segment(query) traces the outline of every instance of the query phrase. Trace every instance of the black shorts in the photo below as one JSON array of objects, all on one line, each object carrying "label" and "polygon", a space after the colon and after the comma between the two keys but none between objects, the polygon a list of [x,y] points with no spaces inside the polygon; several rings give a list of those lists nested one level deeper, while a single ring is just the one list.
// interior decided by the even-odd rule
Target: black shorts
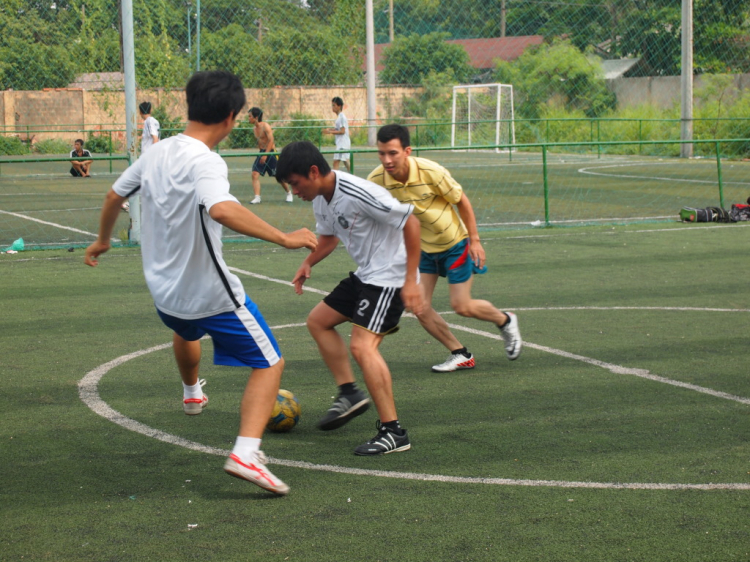
[{"label": "black shorts", "polygon": [[75,168],[71,166],[70,170],[70,174],[74,177],[82,177],[82,173]]},{"label": "black shorts", "polygon": [[341,281],[333,291],[322,300],[336,311],[350,319],[352,323],[376,334],[383,335],[396,332],[399,328],[398,323],[404,310],[404,305],[400,296],[401,289],[394,287],[382,287],[363,283],[351,271],[349,277]]},{"label": "black shorts", "polygon": [[257,156],[252,168],[252,171],[257,172],[262,176],[266,175],[267,172],[270,177],[276,177],[277,157],[274,155],[268,155],[264,164],[260,162],[262,156]]}]

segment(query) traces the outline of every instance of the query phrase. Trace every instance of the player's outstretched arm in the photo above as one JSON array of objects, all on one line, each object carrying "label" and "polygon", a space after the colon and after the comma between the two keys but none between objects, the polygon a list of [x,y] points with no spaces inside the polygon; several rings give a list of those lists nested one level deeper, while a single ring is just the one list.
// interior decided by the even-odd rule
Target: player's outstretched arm
[{"label": "player's outstretched arm", "polygon": [[86,249],[84,263],[93,267],[98,265],[98,256],[108,251],[111,246],[111,235],[122,205],[128,199],[111,190],[106,194],[100,217],[100,226],[97,240]]},{"label": "player's outstretched arm", "polygon": [[302,295],[303,291],[302,287],[311,274],[312,267],[324,259],[334,251],[338,244],[339,240],[335,236],[327,235],[321,235],[318,239],[318,246],[311,254],[307,256],[297,271],[292,281],[296,293]]},{"label": "player's outstretched arm", "polygon": [[213,205],[209,211],[211,218],[238,233],[274,243],[289,249],[304,248],[315,250],[317,246],[316,236],[306,227],[290,233],[285,233],[272,226],[243,206],[233,201],[225,201]]}]

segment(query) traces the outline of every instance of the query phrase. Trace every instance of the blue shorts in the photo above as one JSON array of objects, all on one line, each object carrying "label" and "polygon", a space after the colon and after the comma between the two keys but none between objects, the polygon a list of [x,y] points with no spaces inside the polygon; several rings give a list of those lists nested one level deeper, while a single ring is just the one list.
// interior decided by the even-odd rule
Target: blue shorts
[{"label": "blue shorts", "polygon": [[449,284],[458,284],[463,283],[469,280],[473,272],[473,264],[469,254],[469,240],[466,238],[448,250],[441,252],[433,253],[421,252],[421,257],[419,267],[420,273],[427,274],[436,274],[442,277],[447,277]]},{"label": "blue shorts", "polygon": [[267,172],[270,177],[275,177],[276,173],[277,163],[277,156],[273,155],[268,155],[264,164],[260,162],[262,156],[257,156],[252,168],[252,171],[257,172],[263,177]]},{"label": "blue shorts", "polygon": [[187,341],[197,341],[206,334],[211,336],[214,346],[214,364],[219,365],[258,368],[268,368],[279,362],[281,353],[275,338],[256,305],[247,296],[244,305],[234,311],[197,319],[185,320],[157,311],[164,324]]}]

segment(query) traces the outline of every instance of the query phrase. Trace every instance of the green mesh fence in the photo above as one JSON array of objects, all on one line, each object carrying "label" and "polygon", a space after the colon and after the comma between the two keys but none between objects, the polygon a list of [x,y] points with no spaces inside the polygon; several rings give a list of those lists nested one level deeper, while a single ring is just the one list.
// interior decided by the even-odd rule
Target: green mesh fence
[{"label": "green mesh fence", "polygon": [[[750,149],[750,4],[733,0],[694,0],[694,139],[702,141],[695,144],[696,165],[711,175],[707,196],[685,190],[644,213],[609,212],[604,204],[625,178],[604,178],[612,193],[599,198],[587,187],[590,174],[575,171],[557,180],[553,163],[557,157],[574,167],[576,159],[603,161],[610,159],[672,159],[680,154],[680,85],[682,28],[680,2],[673,0],[565,0],[374,0],[377,124],[394,121],[410,125],[415,145],[425,148],[467,144],[454,138],[457,125],[474,132],[472,144],[491,143],[499,119],[502,143],[514,139],[516,146],[503,154],[438,152],[461,169],[487,170],[487,177],[466,175],[466,186],[517,194],[499,206],[487,205],[486,225],[531,224],[546,218],[535,203],[523,211],[526,191],[565,185],[576,205],[552,205],[561,221],[667,216],[684,204],[717,204],[717,153],[733,161],[723,166],[728,173],[741,169]],[[0,4],[0,159],[0,247],[24,235],[38,245],[84,243],[81,232],[94,232],[99,200],[121,167],[125,141],[120,5],[110,0],[3,0]],[[335,120],[329,102],[334,95],[343,97],[355,149],[366,149],[368,128],[365,71],[365,0],[133,0],[137,101],[152,101],[164,136],[180,131],[186,117],[182,87],[195,69],[227,69],[239,75],[248,90],[248,104],[263,108],[281,146],[292,140],[309,139],[325,150],[333,147],[333,138],[321,132]],[[454,85],[500,83],[513,86],[513,115],[492,111],[490,99],[483,111],[451,122]],[[243,114],[241,124],[219,148],[231,164],[238,193],[247,188],[254,139]],[[95,162],[94,177],[85,184],[66,177],[65,155],[77,137],[98,157],[114,158]],[[365,176],[375,156],[355,155],[358,173]],[[279,218],[292,227],[302,219],[281,205]],[[688,185],[679,175],[654,174],[675,180],[675,187]],[[517,170],[523,164],[529,167],[517,180],[504,169]],[[541,143],[548,144],[548,167],[543,167]],[[39,221],[65,226],[70,237]],[[9,162],[18,156],[48,162]],[[117,233],[127,235],[126,214]],[[263,189],[276,194],[272,179]],[[502,183],[493,183],[503,165]]]}]

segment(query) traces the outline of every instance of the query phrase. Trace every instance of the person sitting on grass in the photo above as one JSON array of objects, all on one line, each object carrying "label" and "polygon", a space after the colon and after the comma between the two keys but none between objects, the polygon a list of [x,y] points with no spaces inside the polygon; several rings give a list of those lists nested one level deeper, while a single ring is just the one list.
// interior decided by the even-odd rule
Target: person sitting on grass
[{"label": "person sitting on grass", "polygon": [[91,154],[90,151],[83,148],[85,142],[81,139],[76,139],[74,143],[74,148],[70,154],[72,167],[70,169],[70,174],[74,177],[90,177],[90,171],[93,160],[86,158],[91,158]]}]

